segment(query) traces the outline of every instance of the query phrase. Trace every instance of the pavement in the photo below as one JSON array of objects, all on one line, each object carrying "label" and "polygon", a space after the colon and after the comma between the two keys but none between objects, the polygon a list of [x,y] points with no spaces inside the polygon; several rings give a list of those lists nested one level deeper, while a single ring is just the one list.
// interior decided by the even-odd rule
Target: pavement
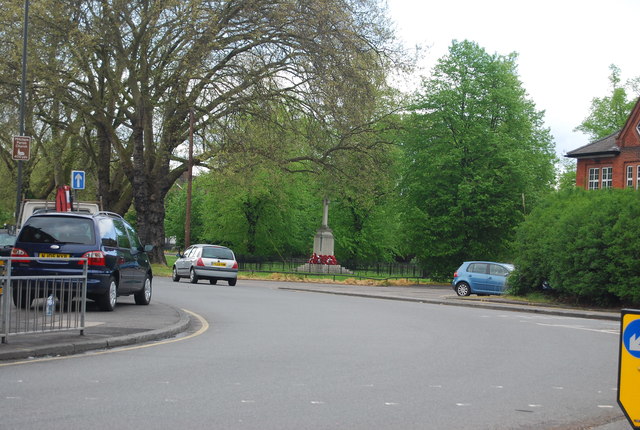
[{"label": "pavement", "polygon": [[70,355],[166,339],[180,334],[188,330],[191,324],[190,317],[185,311],[172,306],[155,301],[148,306],[137,306],[131,297],[120,297],[115,312],[100,312],[92,302],[87,302],[87,310],[85,318],[85,328],[83,336],[78,330],[11,335],[6,338],[6,343],[0,343],[0,364],[4,361],[24,360],[42,357]]},{"label": "pavement", "polygon": [[286,290],[303,291],[330,294],[348,295],[381,299],[409,301],[454,306],[476,307],[499,310],[536,313],[551,315],[566,316],[581,318],[598,319],[616,321],[620,320],[620,310],[583,308],[559,306],[551,304],[533,303],[510,299],[499,296],[481,296],[473,295],[466,297],[457,296],[450,285],[389,286],[370,286],[292,282],[279,289]]}]

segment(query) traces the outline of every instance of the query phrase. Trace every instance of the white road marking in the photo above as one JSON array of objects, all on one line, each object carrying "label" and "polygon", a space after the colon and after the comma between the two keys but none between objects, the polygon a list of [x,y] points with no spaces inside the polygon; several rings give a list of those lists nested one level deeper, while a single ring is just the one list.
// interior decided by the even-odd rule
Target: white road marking
[{"label": "white road marking", "polygon": [[537,322],[536,324],[540,326],[554,327],[561,328],[565,328],[578,330],[589,331],[593,332],[610,334],[619,335],[619,330],[613,329],[595,329],[578,325],[554,324]]}]

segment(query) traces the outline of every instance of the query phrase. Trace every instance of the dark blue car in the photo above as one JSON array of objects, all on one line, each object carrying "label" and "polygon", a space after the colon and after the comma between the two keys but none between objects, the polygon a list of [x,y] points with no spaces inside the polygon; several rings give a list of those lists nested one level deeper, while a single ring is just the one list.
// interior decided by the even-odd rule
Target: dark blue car
[{"label": "dark blue car", "polygon": [[[86,258],[88,262],[87,287],[87,298],[96,301],[101,310],[110,311],[114,309],[118,296],[134,294],[136,304],[145,305],[150,304],[152,289],[152,271],[147,253],[152,249],[151,245],[143,246],[132,226],[117,214],[104,212],[92,215],[88,214],[59,212],[37,214],[32,216],[25,222],[18,235],[12,251],[12,274],[18,276],[37,276],[82,275],[83,265],[68,258]],[[14,304],[26,307],[30,306],[33,299],[37,298],[38,291],[26,282],[15,289],[13,294]],[[20,260],[21,257],[42,258],[34,260]]]},{"label": "dark blue car", "polygon": [[462,264],[454,274],[452,285],[454,290],[458,296],[468,296],[472,294],[486,295],[493,294],[503,294],[507,287],[507,279],[510,273],[514,270],[514,266],[508,263],[504,263],[481,261],[469,261]]}]

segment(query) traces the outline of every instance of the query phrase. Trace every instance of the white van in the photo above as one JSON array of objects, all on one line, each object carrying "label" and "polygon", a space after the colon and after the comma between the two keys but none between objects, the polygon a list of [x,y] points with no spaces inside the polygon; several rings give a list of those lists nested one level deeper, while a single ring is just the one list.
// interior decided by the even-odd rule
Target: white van
[{"label": "white van", "polygon": [[[56,211],[56,201],[25,199],[22,203],[20,213],[16,227],[16,234],[20,229],[21,227],[28,218],[35,213],[52,212]],[[73,208],[72,212],[91,214],[96,214],[101,210],[98,202],[74,202],[72,206]]]}]

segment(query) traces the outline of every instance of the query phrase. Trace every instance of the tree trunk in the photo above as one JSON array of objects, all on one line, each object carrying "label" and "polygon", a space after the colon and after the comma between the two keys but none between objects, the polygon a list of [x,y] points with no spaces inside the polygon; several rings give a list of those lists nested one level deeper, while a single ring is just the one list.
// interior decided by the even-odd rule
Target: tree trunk
[{"label": "tree trunk", "polygon": [[143,243],[155,246],[149,255],[152,263],[166,264],[166,259],[164,255],[164,244],[165,240],[164,221],[165,210],[164,209],[164,199],[156,198],[150,198],[144,206],[140,207],[136,198],[134,205],[138,214],[138,232]]}]

